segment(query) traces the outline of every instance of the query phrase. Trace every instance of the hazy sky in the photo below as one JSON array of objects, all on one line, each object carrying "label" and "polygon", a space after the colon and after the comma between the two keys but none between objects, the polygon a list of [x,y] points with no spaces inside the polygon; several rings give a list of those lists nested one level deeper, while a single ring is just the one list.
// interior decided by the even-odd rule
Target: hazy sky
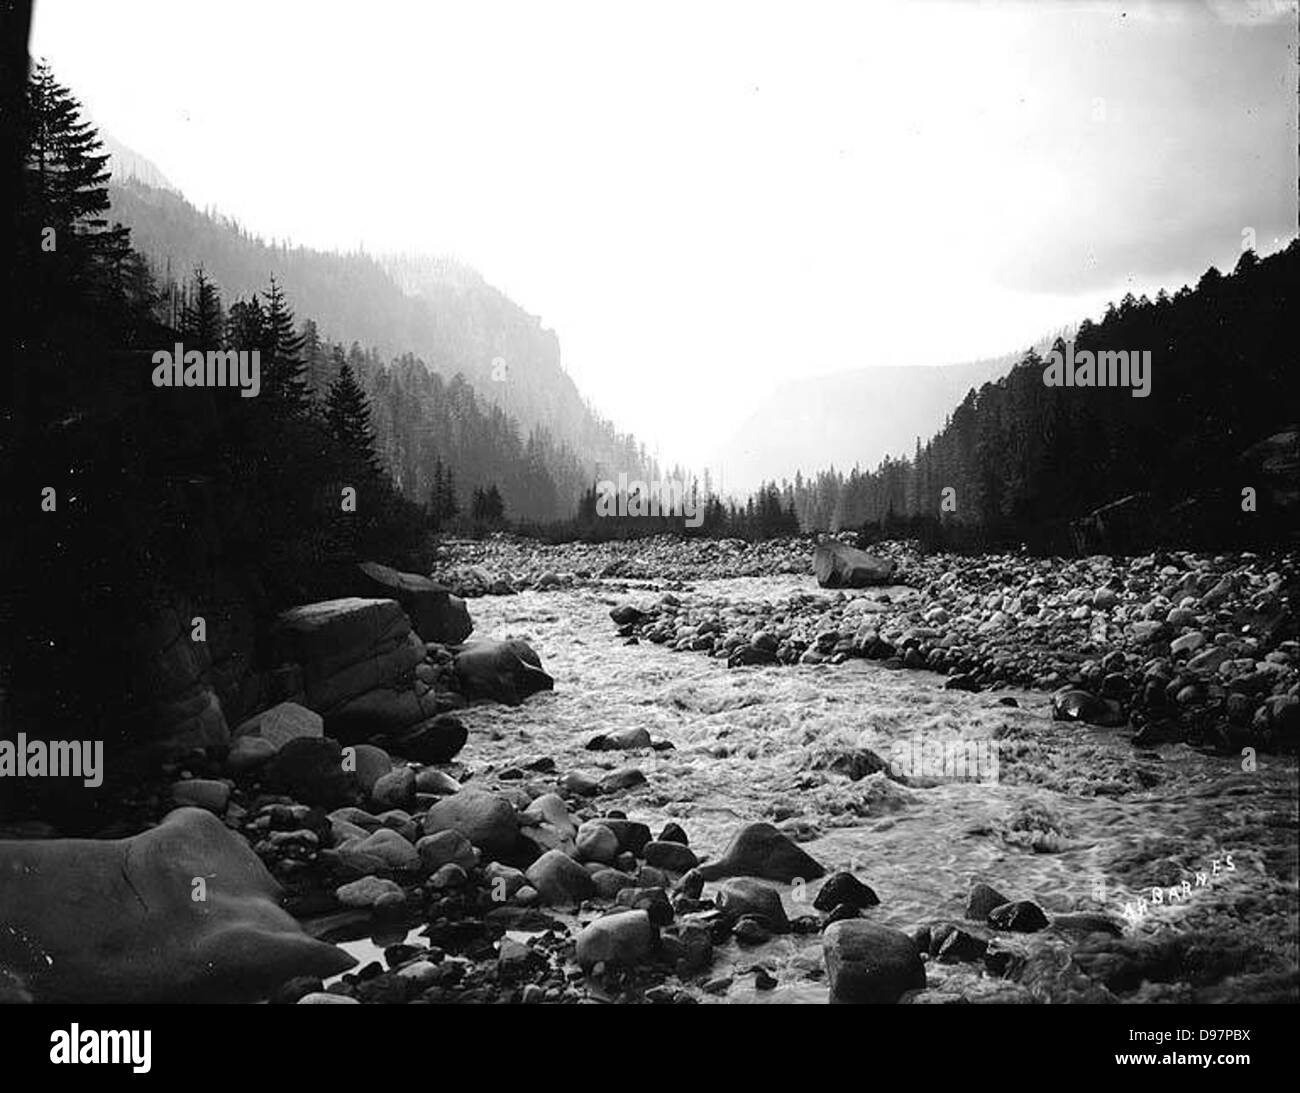
[{"label": "hazy sky", "polygon": [[1296,15],[1294,3],[1142,4],[709,2],[416,2],[37,0],[32,44],[110,132],[156,163],[197,206],[215,206],[258,233],[313,246],[454,253],[558,332],[567,369],[600,411],[671,457],[698,462],[780,378],[868,365],[955,362],[1010,351],[1123,295],[1196,279],[1210,262],[1229,270],[1250,227],[1266,254],[1296,232]]}]

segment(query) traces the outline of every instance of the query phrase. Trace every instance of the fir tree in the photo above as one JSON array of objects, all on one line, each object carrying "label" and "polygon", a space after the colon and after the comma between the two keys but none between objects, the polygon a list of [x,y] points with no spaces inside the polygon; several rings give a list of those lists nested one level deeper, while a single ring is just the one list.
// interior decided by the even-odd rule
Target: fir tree
[{"label": "fir tree", "polygon": [[376,476],[380,473],[375,448],[375,437],[371,424],[371,412],[368,398],[356,380],[349,365],[344,363],[337,377],[328,389],[326,403],[326,419],[329,430],[339,451],[342,471],[347,475]]},{"label": "fir tree", "polygon": [[214,283],[206,277],[200,266],[196,271],[189,301],[182,312],[180,330],[187,348],[206,350],[221,348],[225,324],[219,291]]},{"label": "fir tree", "polygon": [[262,385],[263,399],[289,416],[299,416],[310,406],[304,375],[304,363],[302,358],[303,340],[296,330],[293,314],[276,279],[272,275],[266,297],[261,348]]}]

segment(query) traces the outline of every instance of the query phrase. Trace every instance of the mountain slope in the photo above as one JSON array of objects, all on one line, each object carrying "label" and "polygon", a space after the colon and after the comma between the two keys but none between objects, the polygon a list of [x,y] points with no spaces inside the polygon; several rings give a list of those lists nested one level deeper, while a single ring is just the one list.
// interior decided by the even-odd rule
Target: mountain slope
[{"label": "mountain slope", "polygon": [[631,436],[620,434],[591,410],[562,366],[557,335],[470,269],[432,259],[390,259],[409,291],[405,291],[381,261],[361,253],[345,254],[271,244],[250,235],[232,220],[202,213],[177,193],[142,183],[138,177],[113,181],[111,216],[131,229],[134,246],[148,257],[162,275],[185,280],[199,264],[221,288],[227,302],[264,290],[273,273],[282,284],[298,317],[315,319],[324,338],[374,347],[387,358],[413,352],[447,380],[461,372],[480,396],[517,419],[525,432],[544,427],[557,442],[569,446],[591,474],[598,464],[649,475],[646,457]]},{"label": "mountain slope", "polygon": [[721,448],[716,459],[729,489],[746,490],[758,484],[793,476],[797,469],[807,475],[832,465],[840,469],[875,467],[884,457],[910,455],[919,436],[923,441],[936,433],[969,390],[1008,373],[1022,354],[1013,354],[960,364],[926,367],[885,366],[856,369],[814,379],[792,380],[782,385],[756,410]]}]

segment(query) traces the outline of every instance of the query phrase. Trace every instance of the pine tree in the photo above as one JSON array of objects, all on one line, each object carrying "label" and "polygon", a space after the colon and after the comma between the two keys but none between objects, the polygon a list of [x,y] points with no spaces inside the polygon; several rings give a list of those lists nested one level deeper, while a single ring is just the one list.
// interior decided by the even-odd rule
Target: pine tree
[{"label": "pine tree", "polygon": [[267,290],[261,349],[262,384],[263,398],[288,416],[298,416],[309,408],[309,398],[304,378],[303,337],[297,333],[293,314],[276,279],[272,276]]},{"label": "pine tree", "polygon": [[130,251],[128,230],[117,224],[110,228],[101,214],[109,209],[107,155],[93,126],[81,118],[81,104],[54,78],[47,63],[37,63],[28,82],[21,127],[23,136],[23,191],[16,207],[17,267],[26,271],[21,308],[31,314],[63,314],[91,303],[116,305],[123,293]]},{"label": "pine tree", "polygon": [[304,362],[304,381],[310,396],[315,399],[323,396],[328,387],[328,381],[325,374],[326,362],[326,354],[315,319],[307,319],[303,324],[301,333],[302,355]]},{"label": "pine tree", "polygon": [[350,367],[345,363],[327,392],[326,407],[326,419],[329,430],[338,448],[342,465],[340,469],[345,475],[373,477],[380,473],[375,447],[376,441],[372,427],[369,399],[356,380]]},{"label": "pine tree", "polygon": [[200,266],[196,271],[189,301],[182,312],[180,330],[182,337],[188,348],[206,350],[221,349],[225,324],[219,291],[214,283],[206,277]]},{"label": "pine tree", "polygon": [[257,295],[253,294],[248,301],[240,300],[231,305],[227,322],[227,345],[233,349],[249,350],[260,349],[265,340],[265,316]]}]

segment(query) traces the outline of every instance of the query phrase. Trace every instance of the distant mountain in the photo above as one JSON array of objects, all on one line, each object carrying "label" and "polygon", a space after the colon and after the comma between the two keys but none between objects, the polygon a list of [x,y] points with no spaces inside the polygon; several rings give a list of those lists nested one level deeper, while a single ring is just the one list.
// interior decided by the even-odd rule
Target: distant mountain
[{"label": "distant mountain", "polygon": [[[133,245],[150,259],[159,275],[185,281],[199,265],[219,286],[226,302],[264,290],[272,274],[280,281],[298,318],[314,318],[323,338],[375,349],[388,360],[411,352],[446,379],[461,373],[479,397],[517,420],[525,437],[532,430],[542,430],[579,460],[585,477],[594,476],[596,467],[627,471],[630,477],[654,478],[651,462],[632,436],[618,432],[588,405],[562,364],[557,335],[466,266],[448,260],[422,256],[395,256],[381,259],[362,253],[345,254],[269,243],[250,234],[234,220],[199,211],[177,192],[143,180],[146,174],[167,184],[156,167],[125,149],[117,161],[124,174],[111,184],[112,218],[131,228]],[[576,505],[577,493],[561,499],[562,506]]]},{"label": "distant mountain", "polygon": [[711,465],[721,470],[727,491],[748,491],[764,481],[779,481],[801,471],[805,477],[831,466],[846,471],[857,465],[864,469],[873,468],[885,457],[912,455],[917,437],[923,442],[938,432],[969,390],[1007,374],[1023,355],[1023,351],[967,363],[938,366],[879,366],[850,370],[822,377],[792,380],[777,388],[719,450]]},{"label": "distant mountain", "polygon": [[158,189],[179,193],[178,189],[153,162],[122,143],[101,129],[100,136],[105,150],[110,156],[109,167],[113,181],[122,182],[133,180]]}]

